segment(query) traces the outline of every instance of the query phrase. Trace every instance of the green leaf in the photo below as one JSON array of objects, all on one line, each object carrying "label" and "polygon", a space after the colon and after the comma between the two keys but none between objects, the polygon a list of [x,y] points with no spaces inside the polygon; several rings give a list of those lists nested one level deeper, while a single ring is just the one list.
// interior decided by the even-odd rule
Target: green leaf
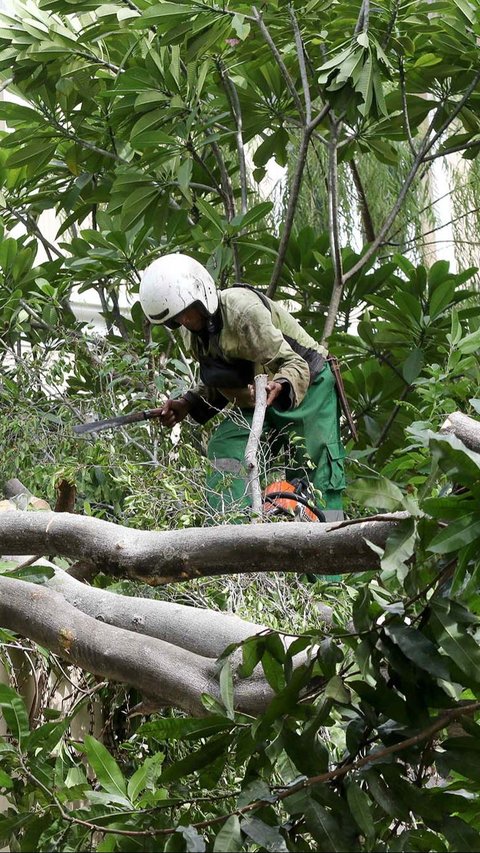
[{"label": "green leaf", "polygon": [[272,211],[273,207],[272,202],[262,202],[256,205],[243,215],[236,215],[229,224],[239,230],[244,229],[264,218]]},{"label": "green leaf", "polygon": [[227,660],[221,669],[219,678],[221,699],[225,707],[228,717],[233,720],[234,716],[234,696],[233,677],[231,665],[229,660]]},{"label": "green leaf", "polygon": [[328,682],[325,688],[325,696],[341,704],[349,704],[351,698],[350,693],[345,686],[342,679],[339,675],[334,675]]},{"label": "green leaf", "polygon": [[403,506],[404,498],[402,493],[399,487],[385,477],[381,476],[376,478],[366,479],[360,478],[354,481],[348,488],[348,492],[352,499],[361,504],[368,507],[372,507],[384,510],[396,510]]},{"label": "green leaf", "polygon": [[325,851],[336,851],[336,853],[350,853],[352,848],[351,843],[342,830],[341,824],[334,815],[321,805],[312,799],[305,811],[305,822],[308,830],[318,844],[318,850]]},{"label": "green leaf", "polygon": [[434,538],[428,547],[429,552],[445,554],[456,551],[475,541],[480,538],[480,511],[476,511],[462,516],[455,521],[450,523],[447,528],[440,531]]},{"label": "green leaf", "polygon": [[[470,779],[476,782],[480,782],[480,764],[478,751],[474,747],[475,745],[469,737],[471,744],[471,749],[456,749],[447,743],[444,752],[437,753],[435,757],[435,763],[439,773],[447,777],[452,770],[465,778]],[[453,742],[459,739],[452,739]]]},{"label": "green leaf", "polygon": [[0,842],[7,844],[10,840],[10,836],[15,834],[18,830],[22,829],[30,822],[32,822],[38,819],[35,811],[31,810],[26,813],[21,813],[11,816],[6,816],[0,815]]},{"label": "green leaf", "polygon": [[137,800],[138,796],[145,788],[148,780],[149,772],[149,767],[145,763],[139,767],[128,781],[127,790],[128,799],[133,803]]},{"label": "green leaf", "polygon": [[266,802],[274,802],[275,798],[271,793],[269,786],[262,779],[255,779],[242,788],[241,792],[237,798],[237,808],[240,809],[249,804],[259,800]]},{"label": "green leaf", "polygon": [[457,345],[459,350],[464,354],[476,352],[480,351],[480,329],[477,330],[463,337]]},{"label": "green leaf", "polygon": [[198,770],[202,769],[220,756],[224,756],[224,760],[227,761],[227,751],[232,739],[232,735],[228,734],[224,734],[212,739],[211,739],[202,747],[166,768],[162,774],[161,779],[162,783],[173,781],[183,778]]},{"label": "green leaf", "polygon": [[43,165],[51,160],[56,149],[56,143],[48,145],[45,139],[44,140],[31,143],[23,146],[18,150],[9,155],[6,162],[7,169],[14,169],[35,163],[36,169],[40,169]]},{"label": "green leaf", "polygon": [[434,644],[418,630],[399,621],[393,620],[384,625],[385,632],[401,650],[406,657],[422,669],[428,672],[435,677],[450,681],[450,675],[448,664],[448,659],[441,655]]},{"label": "green leaf", "polygon": [[473,827],[466,823],[458,817],[446,817],[438,829],[444,834],[451,846],[451,850],[463,851],[461,853],[477,853],[480,849],[480,835]]},{"label": "green leaf", "polygon": [[4,684],[0,684],[0,707],[2,710],[5,721],[10,731],[17,740],[21,743],[23,739],[29,734],[29,725],[27,709],[23,701],[17,693],[11,688]]},{"label": "green leaf", "polygon": [[283,665],[272,655],[269,649],[265,649],[261,662],[265,676],[270,686],[277,694],[284,689],[286,683]]},{"label": "green leaf", "polygon": [[122,211],[122,227],[127,231],[133,227],[144,215],[151,208],[158,203],[159,197],[158,189],[150,189],[142,187],[133,192],[124,203]]},{"label": "green leaf", "polygon": [[466,0],[452,0],[457,7],[472,25],[475,23],[475,14],[476,10],[474,6]]},{"label": "green leaf", "polygon": [[0,769],[0,787],[5,788],[10,788],[13,786],[13,782],[10,776],[4,771]]},{"label": "green leaf", "polygon": [[257,817],[249,817],[242,822],[241,826],[242,832],[263,848],[270,853],[287,853],[288,849],[285,841],[278,826],[271,826],[265,823]]},{"label": "green leaf", "polygon": [[27,582],[37,584],[44,584],[49,579],[53,577],[55,573],[55,569],[50,566],[32,565],[16,569],[7,573],[9,578],[18,579]]},{"label": "green leaf", "polygon": [[402,368],[403,377],[408,384],[410,384],[417,378],[421,371],[424,363],[425,357],[423,350],[418,348],[414,348],[408,357],[404,362]]},{"label": "green leaf", "polygon": [[189,5],[172,2],[162,2],[149,7],[142,14],[142,19],[148,19],[148,26],[151,26],[154,20],[159,20],[165,17],[190,17],[196,10],[195,4]]},{"label": "green leaf", "polygon": [[242,849],[242,841],[239,818],[235,815],[231,815],[222,826],[216,836],[213,847],[213,853],[234,853]]},{"label": "green leaf", "polygon": [[449,603],[438,599],[431,602],[432,614],[432,627],[439,645],[467,677],[471,681],[478,684],[480,680],[480,647],[474,638],[469,634],[464,625],[460,625],[451,613]]},{"label": "green leaf", "polygon": [[195,828],[191,826],[182,827],[182,826],[177,828],[177,833],[181,834],[185,842],[185,847],[186,853],[204,853],[206,847],[204,839],[199,834]]},{"label": "green leaf", "polygon": [[244,40],[248,37],[251,27],[249,23],[245,21],[245,15],[235,14],[232,19],[232,27],[239,39]]},{"label": "green leaf", "polygon": [[99,784],[108,792],[123,797],[126,801],[126,783],[119,766],[115,760],[101,743],[93,737],[88,734],[84,736],[84,749],[89,762],[96,775]]},{"label": "green leaf", "polygon": [[435,434],[429,436],[429,446],[432,453],[433,463],[437,462],[443,472],[454,482],[460,482],[464,484],[472,484],[480,480],[480,454],[470,450],[454,435],[450,434],[441,435]]},{"label": "green leaf", "polygon": [[384,552],[381,558],[381,567],[383,572],[390,573],[396,572],[400,580],[403,580],[408,570],[405,563],[413,556],[415,548],[416,538],[416,524],[415,519],[411,518],[401,522],[389,536],[386,542]]},{"label": "green leaf", "polygon": [[359,828],[368,840],[375,838],[375,828],[368,795],[356,782],[350,782],[346,789],[347,801],[352,815]]},{"label": "green leaf", "polygon": [[165,120],[165,110],[159,109],[150,111],[137,120],[132,129],[129,137],[134,145],[137,138],[146,134],[146,132],[155,129],[155,134],[158,139],[158,144],[176,147],[178,144],[174,137],[164,132],[157,129],[158,125],[164,124]]},{"label": "green leaf", "polygon": [[25,744],[27,752],[32,753],[36,753],[39,749],[47,755],[56,747],[70,724],[71,720],[68,717],[60,721],[48,722],[31,731]]},{"label": "green leaf", "polygon": [[220,217],[214,207],[203,199],[199,198],[196,201],[196,205],[203,215],[212,223],[219,233],[223,234],[224,232],[226,223]]},{"label": "green leaf", "polygon": [[250,676],[261,659],[265,649],[265,638],[250,638],[242,645],[242,657],[243,661],[237,672],[242,679]]},{"label": "green leaf", "polygon": [[[429,303],[430,316],[432,320],[440,315],[445,309],[451,305],[455,295],[455,280],[449,279],[437,285],[433,291]],[[429,272],[429,286],[432,287],[431,269]],[[444,262],[447,264],[447,271],[448,269],[448,262]]]}]

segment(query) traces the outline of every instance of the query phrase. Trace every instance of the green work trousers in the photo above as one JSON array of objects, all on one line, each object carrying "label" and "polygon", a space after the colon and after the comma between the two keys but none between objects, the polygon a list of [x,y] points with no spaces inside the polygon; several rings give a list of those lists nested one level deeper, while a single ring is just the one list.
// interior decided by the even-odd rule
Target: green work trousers
[{"label": "green work trousers", "polygon": [[[333,375],[327,362],[310,387],[302,403],[293,410],[281,411],[271,406],[267,408],[262,439],[273,458],[282,453],[286,454],[285,474],[287,481],[297,477],[306,477],[313,488],[319,491],[321,498],[318,502],[329,521],[341,517],[343,491],[345,486],[344,467],[344,451],[340,439],[340,408]],[[212,464],[207,483],[209,505],[216,511],[234,510],[244,508],[250,503],[246,495],[246,473],[244,458],[253,414],[253,410],[233,409],[228,417],[221,421],[211,437],[208,448],[208,457]]]}]

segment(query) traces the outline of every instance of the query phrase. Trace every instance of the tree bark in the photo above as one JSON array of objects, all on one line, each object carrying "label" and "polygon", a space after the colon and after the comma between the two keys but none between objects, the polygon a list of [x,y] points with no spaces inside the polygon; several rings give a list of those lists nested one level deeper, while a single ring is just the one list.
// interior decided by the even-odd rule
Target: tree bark
[{"label": "tree bark", "polygon": [[382,547],[405,513],[395,513],[383,516],[383,520],[358,519],[350,525],[340,522],[330,524],[293,522],[278,522],[260,525],[234,525],[223,525],[206,529],[188,528],[183,530],[154,532],[131,529],[102,520],[65,513],[13,511],[0,515],[0,553],[49,555],[90,561],[97,569],[111,575],[136,579],[154,585],[183,581],[198,577],[251,572],[283,572],[323,574],[361,572],[379,567],[379,558],[367,544],[365,538]]},{"label": "tree bark", "polygon": [[470,449],[476,452],[480,452],[480,422],[458,411],[448,415],[440,430],[441,434],[453,434],[458,438]]},{"label": "tree bark", "polygon": [[[153,708],[164,706],[181,708],[189,714],[200,716],[206,713],[201,701],[202,694],[207,694],[221,701],[217,672],[214,660],[160,640],[111,626],[93,619],[66,602],[62,595],[48,588],[0,576],[0,625],[23,635],[54,652],[72,664],[104,678],[125,683],[140,690],[148,699]],[[264,710],[273,697],[273,692],[261,672],[246,679],[235,679],[235,706],[239,711],[256,716]]]},{"label": "tree bark", "polygon": [[103,589],[88,586],[74,579],[62,569],[55,568],[55,576],[45,583],[48,588],[62,595],[69,604],[91,617],[103,623],[161,640],[199,655],[216,659],[230,644],[238,643],[260,632],[267,630],[266,626],[249,622],[233,614],[184,605],[174,602],[122,595]]}]

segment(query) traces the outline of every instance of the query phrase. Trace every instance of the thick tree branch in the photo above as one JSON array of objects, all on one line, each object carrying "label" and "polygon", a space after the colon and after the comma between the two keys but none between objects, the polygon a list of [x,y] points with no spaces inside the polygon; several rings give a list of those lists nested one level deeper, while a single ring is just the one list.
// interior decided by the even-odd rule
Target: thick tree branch
[{"label": "thick tree branch", "polygon": [[457,411],[450,414],[443,423],[439,433],[446,434],[453,434],[458,438],[470,449],[476,452],[480,452],[480,422],[477,420]]},{"label": "thick tree branch", "polygon": [[404,68],[403,57],[399,57],[399,77],[402,102],[402,109],[406,136],[413,156],[416,156],[417,152],[412,136],[408,112],[408,108],[406,96],[406,86]]},{"label": "thick tree branch", "polygon": [[[202,694],[206,693],[221,702],[214,661],[163,641],[107,625],[95,620],[68,604],[62,596],[50,589],[0,576],[0,623],[3,627],[17,632],[52,651],[72,664],[104,678],[126,683],[138,689],[158,706],[177,707],[199,717],[205,713],[201,700]],[[261,674],[247,679],[238,679],[236,685],[236,707],[244,712],[255,716],[264,710],[273,697],[273,692]]]},{"label": "thick tree branch", "polygon": [[62,569],[55,568],[55,575],[46,584],[48,588],[60,594],[74,607],[102,623],[161,640],[204,657],[217,659],[228,645],[242,642],[249,637],[267,630],[265,626],[248,622],[233,614],[183,605],[175,602],[121,595],[104,589],[89,586],[76,580]]},{"label": "thick tree branch", "polygon": [[296,210],[304,171],[306,163],[309,143],[314,130],[325,117],[328,113],[330,109],[330,105],[326,104],[318,114],[305,129],[302,136],[295,171],[292,182],[282,235],[277,256],[272,273],[271,279],[267,290],[267,294],[270,298],[274,297],[280,277],[284,262],[293,225]]},{"label": "thick tree branch", "polygon": [[282,235],[280,242],[279,247],[267,293],[270,298],[274,297],[283,265],[293,224],[295,214],[305,166],[307,157],[308,147],[310,137],[305,131],[302,136],[296,167],[292,182]]},{"label": "thick tree branch", "polygon": [[[215,140],[208,138],[212,135],[206,131],[206,135],[210,145],[220,173],[221,187],[225,213],[226,217],[229,222],[235,217],[236,213],[235,202],[233,188],[220,146]],[[236,238],[232,237],[231,242],[235,279],[238,283],[242,281],[242,270],[240,262],[238,247]]]},{"label": "thick tree branch", "polygon": [[378,567],[379,559],[366,544],[365,538],[384,548],[387,538],[405,514],[399,513],[392,514],[389,521],[371,522],[367,519],[351,527],[338,528],[338,524],[286,522],[258,525],[235,525],[233,542],[231,525],[201,529],[191,528],[174,531],[157,532],[136,530],[91,517],[85,517],[64,513],[11,511],[0,516],[0,554],[39,554],[89,560],[100,570],[115,576],[134,578],[154,585],[188,580],[196,577],[255,572],[313,572],[321,574],[360,572]]}]

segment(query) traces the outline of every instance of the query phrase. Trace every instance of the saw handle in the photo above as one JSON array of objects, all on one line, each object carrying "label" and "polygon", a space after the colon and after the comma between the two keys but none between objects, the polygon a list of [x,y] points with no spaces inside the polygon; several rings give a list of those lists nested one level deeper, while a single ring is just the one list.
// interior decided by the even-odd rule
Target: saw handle
[{"label": "saw handle", "polygon": [[161,408],[156,408],[148,410],[143,411],[143,415],[145,420],[153,419],[154,418],[161,417],[163,412],[163,407],[159,407]]}]

